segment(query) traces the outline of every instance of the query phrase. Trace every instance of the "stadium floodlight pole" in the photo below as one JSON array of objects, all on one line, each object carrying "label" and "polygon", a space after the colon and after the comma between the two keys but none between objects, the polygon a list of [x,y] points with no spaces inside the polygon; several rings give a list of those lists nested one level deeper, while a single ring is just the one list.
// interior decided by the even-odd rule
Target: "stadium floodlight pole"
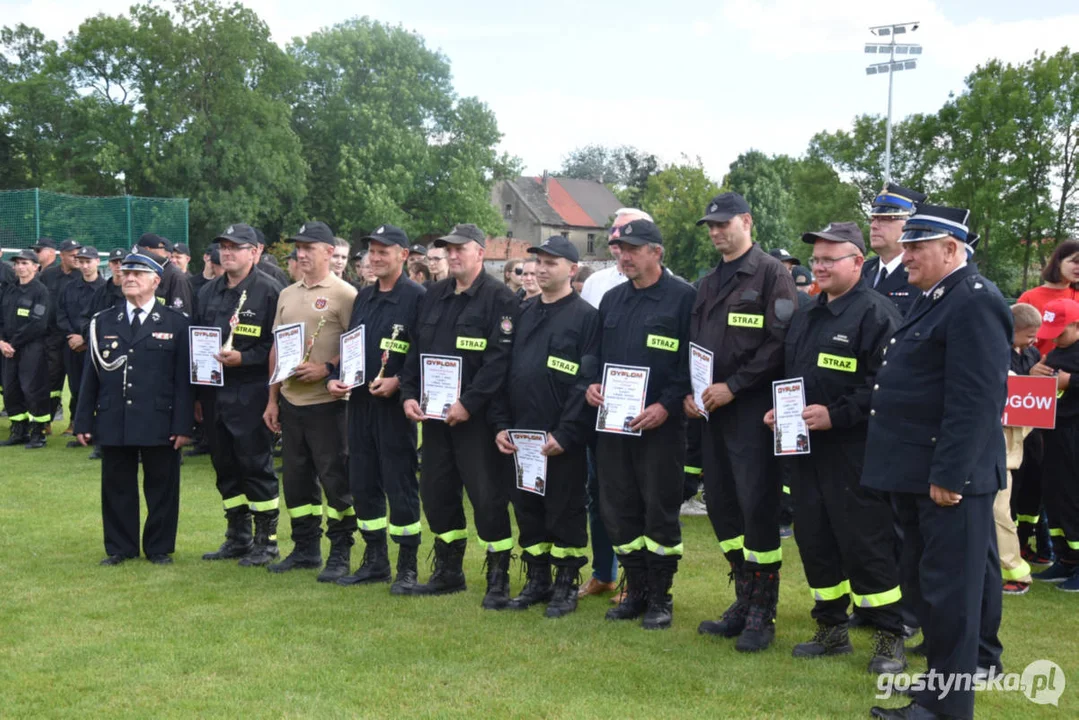
[{"label": "stadium floodlight pole", "polygon": [[888,54],[888,61],[867,66],[866,71],[867,75],[887,73],[889,77],[888,92],[888,105],[886,125],[886,143],[884,163],[884,178],[886,183],[891,181],[891,149],[893,93],[894,73],[906,69],[916,69],[917,61],[912,59],[902,59],[896,62],[896,55],[921,55],[922,49],[920,45],[895,43],[895,36],[915,31],[920,27],[920,22],[909,22],[896,24],[870,27],[870,32],[880,37],[889,37],[890,43],[866,43],[865,54]]}]

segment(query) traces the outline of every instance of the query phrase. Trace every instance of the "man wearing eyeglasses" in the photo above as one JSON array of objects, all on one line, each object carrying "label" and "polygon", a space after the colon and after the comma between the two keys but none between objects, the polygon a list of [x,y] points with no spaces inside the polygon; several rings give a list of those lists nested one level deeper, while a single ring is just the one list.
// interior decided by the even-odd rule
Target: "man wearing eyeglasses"
[{"label": "man wearing eyeglasses", "polygon": [[[772,382],[783,377],[783,341],[797,305],[794,281],[781,262],[766,253],[752,241],[753,218],[744,197],[736,193],[723,193],[712,199],[698,225],[707,225],[710,237],[721,258],[715,270],[702,279],[691,318],[691,340],[713,353],[712,382],[702,395],[709,416],[703,432],[702,466],[708,513],[721,548],[731,566],[737,598],[720,620],[701,623],[699,633],[738,639],[735,648],[743,653],[765,650],[774,638],[782,555],[779,532],[780,484],[776,470],[772,434],[759,421],[772,406]],[[683,409],[690,418],[703,417],[691,393],[684,398]]]},{"label": "man wearing eyeglasses", "polygon": [[[848,603],[861,608],[865,619],[876,629],[875,646],[868,670],[877,674],[902,672],[906,666],[903,642],[903,620],[898,606],[901,595],[891,505],[887,494],[860,486],[870,402],[876,374],[883,360],[882,350],[900,323],[899,310],[884,296],[861,283],[865,246],[861,228],[854,222],[837,222],[816,233],[805,233],[802,240],[813,245],[811,265],[822,291],[814,303],[795,315],[785,341],[785,377],[803,377],[806,407],[802,415],[810,432],[811,454],[791,458],[795,537],[815,604],[811,613],[818,626],[813,638],[794,647],[794,657],[820,657],[852,653],[847,620]],[[765,415],[765,424],[774,426],[774,410]]]}]

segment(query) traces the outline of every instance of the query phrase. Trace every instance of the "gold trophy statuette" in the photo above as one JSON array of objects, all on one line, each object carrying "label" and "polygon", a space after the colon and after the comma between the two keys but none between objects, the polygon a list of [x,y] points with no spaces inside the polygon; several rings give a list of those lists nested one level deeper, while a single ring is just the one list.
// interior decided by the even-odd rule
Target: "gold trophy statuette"
[{"label": "gold trophy statuette", "polygon": [[399,324],[394,324],[393,327],[389,345],[381,354],[381,364],[380,371],[376,377],[376,381],[382,379],[390,358],[391,347],[400,334],[404,330],[404,326]]},{"label": "gold trophy statuette", "polygon": [[239,303],[229,321],[230,333],[221,349],[222,352],[231,352],[233,349],[233,344],[236,326],[239,325],[240,319],[239,314],[245,304],[247,295],[245,289],[240,296]]},{"label": "gold trophy statuette", "polygon": [[326,318],[324,314],[320,318],[315,331],[309,341],[307,350],[302,360],[303,364],[309,362],[313,347],[315,342],[326,322]]}]

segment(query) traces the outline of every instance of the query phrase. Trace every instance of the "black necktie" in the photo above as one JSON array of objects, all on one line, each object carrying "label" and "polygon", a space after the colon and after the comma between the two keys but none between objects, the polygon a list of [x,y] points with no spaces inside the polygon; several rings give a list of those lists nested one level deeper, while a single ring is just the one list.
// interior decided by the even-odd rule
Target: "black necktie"
[{"label": "black necktie", "polygon": [[878,287],[888,276],[888,272],[887,268],[882,266],[880,273],[878,275],[877,282],[874,284],[874,288]]},{"label": "black necktie", "polygon": [[132,334],[137,333],[141,326],[140,315],[142,309],[137,307],[133,309],[133,317],[131,322],[131,326]]}]

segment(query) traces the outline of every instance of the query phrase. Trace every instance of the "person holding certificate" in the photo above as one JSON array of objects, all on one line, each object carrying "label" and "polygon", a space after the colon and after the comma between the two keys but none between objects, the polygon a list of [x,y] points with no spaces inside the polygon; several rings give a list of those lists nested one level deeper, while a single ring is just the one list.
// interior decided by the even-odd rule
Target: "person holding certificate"
[{"label": "person holding certificate", "polygon": [[363,326],[365,375],[357,385],[356,373],[342,373],[343,361],[327,388],[334,397],[348,396],[349,478],[359,529],[366,545],[363,560],[356,572],[339,579],[337,584],[348,585],[390,581],[391,575],[386,532],[398,546],[397,576],[390,592],[405,595],[417,592],[417,551],[421,540],[416,448],[417,438],[416,424],[404,416],[399,404],[399,374],[415,331],[418,306],[426,290],[406,277],[402,268],[409,255],[409,240],[404,231],[387,223],[362,239],[370,245],[367,256],[377,282],[360,290],[353,307],[349,327],[351,332]]},{"label": "person holding certificate", "polygon": [[477,535],[487,554],[487,589],[482,604],[485,609],[503,609],[509,601],[509,562],[513,542],[508,512],[509,486],[504,475],[505,461],[493,443],[495,434],[486,416],[493,397],[504,391],[520,301],[506,285],[483,271],[486,234],[474,224],[461,224],[433,244],[446,249],[451,277],[432,285],[420,303],[415,333],[402,371],[400,391],[405,414],[411,421],[424,421],[420,486],[423,508],[435,540],[435,570],[420,591],[425,594],[447,594],[467,589],[462,567],[467,535],[461,488],[466,488],[473,507]]},{"label": "person holding certificate", "polygon": [[771,406],[772,382],[782,378],[783,339],[798,302],[794,281],[782,263],[752,242],[753,217],[744,197],[731,191],[714,197],[697,225],[707,225],[712,243],[721,256],[716,268],[702,279],[693,310],[691,337],[694,343],[712,354],[711,383],[701,391],[702,408],[691,394],[685,397],[684,411],[691,418],[702,417],[702,410],[709,414],[703,430],[702,466],[708,515],[721,548],[730,564],[736,599],[719,620],[702,622],[699,633],[738,639],[735,648],[743,653],[763,650],[772,643],[782,555],[779,532],[780,478],[775,461],[773,435],[760,421]]},{"label": "person holding certificate", "polygon": [[195,326],[217,328],[224,344],[214,357],[223,367],[223,387],[199,386],[196,420],[203,423],[226,519],[225,541],[217,550],[203,555],[203,560],[239,559],[242,566],[262,566],[278,557],[277,528],[279,510],[278,483],[273,466],[273,435],[262,421],[262,411],[268,400],[269,356],[273,346],[273,324],[281,287],[273,278],[256,270],[257,236],[253,228],[244,224],[233,224],[215,238],[225,273],[203,285],[195,303]]},{"label": "person holding certificate", "polygon": [[[303,274],[302,280],[280,291],[274,323],[275,335],[281,326],[299,324],[303,332],[295,335],[303,338],[303,345],[280,359],[286,368],[295,365],[289,375],[271,384],[263,420],[272,432],[282,432],[283,488],[295,547],[282,562],[267,566],[271,572],[280,573],[299,568],[321,568],[322,494],[326,494],[326,534],[330,541],[330,555],[317,581],[332,583],[349,572],[356,520],[348,485],[346,405],[329,393],[325,380],[334,372],[342,333],[347,330],[357,290],[329,270],[336,239],[328,226],[319,221],[306,222],[288,241],[294,243],[298,265]],[[274,378],[281,353],[276,343],[270,354],[269,375]]]},{"label": "person holding certificate", "polygon": [[114,566],[139,556],[140,504],[138,478],[141,462],[147,513],[141,545],[149,562],[163,566],[172,563],[178,522],[180,483],[180,449],[192,435],[194,395],[189,381],[188,318],[180,311],[155,299],[164,268],[152,257],[134,253],[127,255],[121,265],[124,304],[102,310],[91,319],[89,331],[90,365],[84,370],[75,419],[75,435],[84,446],[95,442],[102,447],[102,513],[106,554],[101,565]]},{"label": "person holding certificate", "polygon": [[[545,432],[547,439],[539,451],[547,459],[542,489],[529,490],[518,482],[512,496],[524,561],[528,569],[526,585],[508,606],[513,609],[525,609],[536,603],[547,602],[546,616],[560,617],[576,610],[579,570],[587,563],[587,469],[585,449],[596,415],[584,399],[588,387],[598,376],[599,313],[571,289],[571,281],[577,271],[578,250],[568,239],[556,234],[528,251],[536,255],[536,281],[542,293],[537,301],[524,304],[518,323],[507,390],[496,399],[491,414],[499,450],[510,457],[518,451],[511,436],[514,429]],[[551,564],[558,571],[552,588]]]},{"label": "person holding certificate", "polygon": [[602,323],[601,360],[603,382],[589,385],[586,401],[598,409],[596,453],[602,515],[610,538],[625,573],[625,594],[620,603],[605,614],[609,620],[641,619],[646,630],[670,627],[673,608],[670,591],[683,549],[679,519],[685,451],[685,418],[681,411],[683,397],[691,391],[688,362],[690,312],[696,292],[692,286],[663,270],[663,239],[655,223],[639,218],[619,227],[608,242],[621,246],[620,269],[629,281],[614,287],[603,296],[599,310]]},{"label": "person holding certificate", "polygon": [[[877,630],[869,670],[877,674],[902,672],[906,666],[903,638],[904,622],[898,606],[901,596],[892,508],[887,494],[860,487],[861,471],[866,449],[865,437],[872,389],[883,359],[882,350],[900,323],[900,315],[893,302],[861,281],[865,244],[861,228],[854,222],[835,222],[820,232],[803,234],[803,241],[814,245],[810,263],[822,291],[812,305],[797,312],[785,340],[785,378],[802,378],[805,402],[802,418],[809,430],[811,453],[792,457],[792,491],[795,536],[806,577],[815,601],[812,613],[818,627],[812,639],[794,647],[794,657],[819,657],[850,653],[847,610],[850,603],[863,609],[864,616]],[[769,411],[764,419],[769,426],[775,423],[775,411]]]}]

